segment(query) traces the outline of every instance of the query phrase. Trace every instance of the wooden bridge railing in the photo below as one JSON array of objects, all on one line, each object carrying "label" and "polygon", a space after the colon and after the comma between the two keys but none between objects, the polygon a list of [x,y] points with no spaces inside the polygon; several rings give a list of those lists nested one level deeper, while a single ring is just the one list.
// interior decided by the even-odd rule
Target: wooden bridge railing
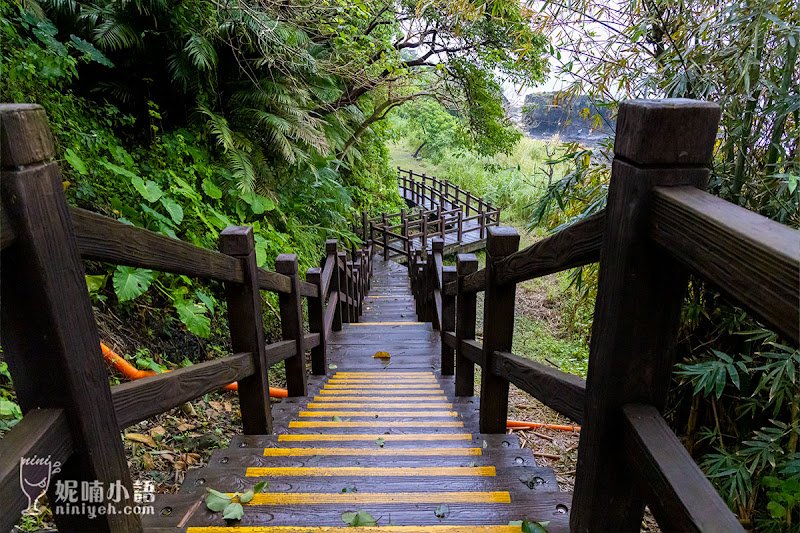
[{"label": "wooden bridge railing", "polygon": [[[620,109],[607,208],[521,251],[518,234],[510,227],[489,228],[486,267],[478,271],[475,255],[458,255],[456,273],[441,264],[441,241],[435,241],[431,260],[418,262],[411,278],[432,297],[422,299],[420,315],[442,329],[442,374],[455,373],[456,395],[473,395],[474,364],[481,366],[480,431],[496,433],[505,432],[510,382],[557,411],[582,424],[571,523],[572,531],[639,531],[645,503],[665,531],[744,531],[740,524],[662,418],[673,366],[673,352],[689,273],[711,282],[795,345],[800,336],[800,233],[705,192],[720,113],[717,104],[688,100],[624,101]],[[600,268],[587,381],[511,353],[516,283],[598,261]],[[483,343],[475,341],[476,293],[485,290]]]},{"label": "wooden bridge railing", "polygon": [[[289,396],[307,395],[306,351],[310,349],[313,374],[325,374],[327,337],[344,322],[357,322],[372,270],[372,244],[353,252],[338,251],[336,240],[328,240],[320,268],[308,269],[305,282],[299,278],[297,257],[291,253],[277,256],[275,273],[256,266],[252,227],[228,227],[220,233],[219,253],[67,205],[48,123],[43,109],[36,105],[1,105],[0,110],[2,133],[2,206],[0,210],[2,255],[2,349],[24,417],[0,442],[0,530],[9,531],[28,502],[20,487],[20,458],[48,457],[63,464],[61,473],[49,484],[48,497],[55,502],[55,479],[102,482],[105,488],[119,481],[128,491],[121,505],[133,505],[133,490],[119,430],[238,380],[244,434],[271,434],[272,424],[267,370],[271,366],[285,360]],[[111,387],[100,350],[100,341],[86,287],[82,261],[87,259],[179,274],[225,283],[233,355]],[[55,522],[61,531],[140,531],[140,519],[136,515],[119,513],[88,519],[86,515],[55,514]],[[260,290],[278,292],[283,340],[265,345]],[[307,297],[310,333],[305,334],[301,297]]]},{"label": "wooden bridge railing", "polygon": [[429,242],[437,238],[446,239],[446,235],[455,235],[456,242],[463,242],[464,236],[472,232],[477,232],[479,241],[485,239],[488,227],[499,225],[501,209],[492,207],[491,203],[464,190],[448,181],[424,174],[419,174],[398,167],[398,185],[402,197],[422,208],[417,212],[410,214],[404,209],[397,213],[386,214],[368,219],[366,212],[362,212],[362,231],[364,240],[370,239],[383,249],[384,260],[388,260],[392,253],[400,255],[410,265],[414,255],[415,241],[419,240],[419,247],[426,255]]}]

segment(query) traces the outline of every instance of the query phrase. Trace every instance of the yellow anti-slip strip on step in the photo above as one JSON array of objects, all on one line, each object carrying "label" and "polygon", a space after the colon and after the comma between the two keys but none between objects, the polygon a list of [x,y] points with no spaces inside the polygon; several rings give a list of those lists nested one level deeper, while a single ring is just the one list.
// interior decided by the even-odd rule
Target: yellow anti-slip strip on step
[{"label": "yellow anti-slip strip on step", "polygon": [[[367,394],[358,396],[337,395],[329,396],[315,396],[313,402],[368,402],[375,407],[381,407],[384,402],[391,405],[391,402],[401,402],[405,400],[409,400],[409,398],[404,396],[373,396]],[[414,402],[446,402],[447,398],[444,394],[437,396],[415,396],[413,399]]]},{"label": "yellow anti-slip strip on step", "polygon": [[375,447],[367,448],[331,448],[319,447],[317,448],[264,448],[264,456],[276,457],[297,456],[312,456],[316,455],[323,456],[478,456],[482,455],[482,448],[379,448]]},{"label": "yellow anti-slip strip on step", "polygon": [[288,428],[349,428],[360,427],[383,428],[397,428],[401,427],[406,428],[435,427],[462,428],[464,422],[456,421],[388,421],[371,420],[367,421],[291,421]]},{"label": "yellow anti-slip strip on step", "polygon": [[333,416],[348,417],[369,417],[373,418],[382,417],[432,417],[436,418],[449,417],[457,417],[458,413],[454,411],[383,411],[379,412],[373,411],[299,411],[299,417],[329,417]]},{"label": "yellow anti-slip strip on step", "polygon": [[479,466],[477,467],[249,467],[246,471],[246,477],[312,476],[330,477],[335,476],[364,476],[387,477],[427,477],[450,476],[492,477],[496,475],[495,466]]},{"label": "yellow anti-slip strip on step", "polygon": [[362,372],[356,371],[342,371],[334,373],[334,377],[347,376],[430,376],[435,375],[431,372],[402,372],[382,371],[370,372],[366,371]]},{"label": "yellow anti-slip strip on step", "polygon": [[396,388],[409,387],[415,389],[437,389],[441,390],[439,383],[432,383],[428,384],[424,383],[415,383],[411,385],[403,383],[386,383],[384,384],[326,384],[324,389],[373,389]]},{"label": "yellow anti-slip strip on step", "polygon": [[314,527],[292,526],[239,526],[235,527],[225,526],[189,527],[186,533],[343,533],[356,531],[359,533],[521,533],[521,526],[499,525],[428,525],[424,526],[392,526],[360,527],[356,530],[349,527]]},{"label": "yellow anti-slip strip on step", "polygon": [[400,382],[417,381],[436,381],[435,375],[430,374],[428,375],[411,375],[407,376],[395,375],[334,375],[329,379],[336,380],[365,380],[396,381]]},{"label": "yellow anti-slip strip on step", "polygon": [[438,384],[438,380],[433,376],[404,377],[394,376],[388,376],[384,377],[374,376],[369,377],[365,376],[356,376],[354,377],[333,377],[328,380],[328,383],[351,383],[374,384],[389,383],[406,384],[425,383],[429,384],[433,383]]},{"label": "yellow anti-slip strip on step", "polygon": [[[319,394],[324,395],[352,395],[361,394],[365,395],[384,394],[397,394],[401,392],[395,389],[385,390],[363,389],[360,390],[349,388],[347,389],[323,389],[319,391]],[[430,389],[426,390],[411,389],[407,390],[402,390],[402,395],[421,395],[444,394],[443,390]]]},{"label": "yellow anti-slip strip on step", "polygon": [[377,504],[457,503],[510,503],[510,493],[503,491],[476,492],[470,491],[460,491],[458,492],[408,492],[386,493],[364,493],[360,492],[346,493],[263,493],[257,494],[245,505],[301,505],[348,504],[352,505]]},{"label": "yellow anti-slip strip on step", "polygon": [[437,410],[452,409],[452,404],[447,402],[441,402],[421,403],[390,403],[368,402],[311,402],[307,404],[307,408],[312,409],[339,409],[343,408],[348,409],[360,408],[379,409],[419,409],[423,410],[430,409]]},{"label": "yellow anti-slip strip on step", "polygon": [[374,441],[381,437],[387,442],[410,441],[471,441],[473,437],[471,433],[443,433],[441,434],[351,434],[347,435],[327,434],[310,434],[306,435],[300,434],[282,434],[278,436],[278,442],[299,442],[306,441],[310,442],[319,441]]},{"label": "yellow anti-slip strip on step", "polygon": [[367,322],[353,323],[349,325],[354,326],[391,326],[414,325],[421,325],[427,323],[421,322],[415,322],[393,321],[389,321],[385,322]]}]

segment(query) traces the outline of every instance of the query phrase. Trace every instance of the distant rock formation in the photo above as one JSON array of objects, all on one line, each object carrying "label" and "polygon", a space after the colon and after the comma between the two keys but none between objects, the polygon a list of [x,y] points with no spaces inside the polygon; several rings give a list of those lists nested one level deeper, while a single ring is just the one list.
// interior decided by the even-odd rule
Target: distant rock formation
[{"label": "distant rock formation", "polygon": [[[616,124],[612,116],[613,111],[607,107],[599,107],[593,104],[587,96],[583,95],[576,98],[570,102],[555,103],[556,92],[547,93],[531,93],[526,96],[525,103],[519,118],[522,128],[531,138],[549,138],[555,135],[559,135],[563,141],[580,141],[594,144],[604,137],[614,133]],[[581,111],[589,107],[589,117],[585,118]],[[595,117],[598,113],[602,117],[598,126],[595,122]]]}]

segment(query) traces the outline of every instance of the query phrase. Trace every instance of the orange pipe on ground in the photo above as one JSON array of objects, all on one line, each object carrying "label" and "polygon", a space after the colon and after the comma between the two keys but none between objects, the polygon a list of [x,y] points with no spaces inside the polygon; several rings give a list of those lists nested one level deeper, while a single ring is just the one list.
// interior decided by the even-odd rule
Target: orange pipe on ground
[{"label": "orange pipe on ground", "polygon": [[520,429],[528,429],[545,428],[563,431],[580,431],[581,427],[579,426],[574,426],[558,425],[530,422],[507,420],[507,428]]},{"label": "orange pipe on ground", "polygon": [[[133,380],[137,380],[142,378],[151,376],[156,374],[156,372],[147,370],[140,370],[136,368],[101,342],[100,345],[104,359],[113,367],[127,378]],[[283,398],[288,396],[287,390],[278,388],[269,388],[270,397]],[[234,382],[224,387],[227,390],[238,391],[238,383]]]}]

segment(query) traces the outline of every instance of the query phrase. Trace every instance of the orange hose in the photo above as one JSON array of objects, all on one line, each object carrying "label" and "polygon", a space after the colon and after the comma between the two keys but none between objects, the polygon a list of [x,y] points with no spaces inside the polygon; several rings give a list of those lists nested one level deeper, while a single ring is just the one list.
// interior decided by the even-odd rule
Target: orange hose
[{"label": "orange hose", "polygon": [[531,429],[542,428],[546,428],[563,431],[580,431],[581,427],[579,426],[574,426],[558,425],[539,423],[507,420],[507,428],[523,429],[524,428]]},{"label": "orange hose", "polygon": [[[157,374],[156,372],[147,370],[140,370],[136,368],[114,352],[101,342],[100,345],[104,359],[113,367],[127,378],[132,380],[136,380]],[[270,388],[269,393],[271,397],[284,398],[288,396],[287,390],[278,388]],[[238,391],[238,383],[235,382],[223,387],[227,390]]]}]

